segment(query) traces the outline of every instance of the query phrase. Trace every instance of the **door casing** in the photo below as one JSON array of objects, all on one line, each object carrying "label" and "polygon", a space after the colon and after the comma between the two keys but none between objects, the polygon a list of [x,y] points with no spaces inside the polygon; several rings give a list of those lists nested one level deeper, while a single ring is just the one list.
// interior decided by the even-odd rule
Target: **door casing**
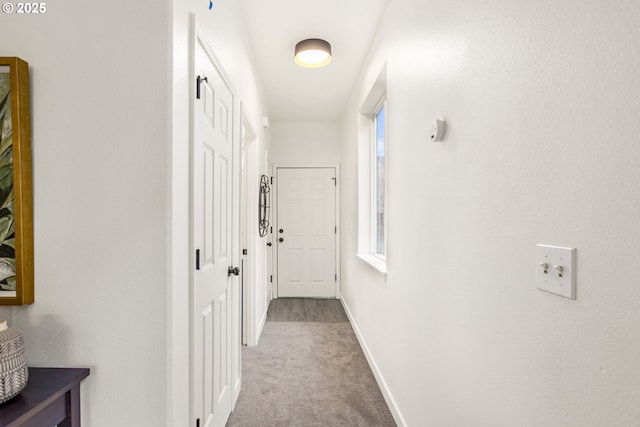
[{"label": "door casing", "polygon": [[244,265],[243,270],[242,313],[243,344],[253,347],[257,344],[266,319],[266,310],[263,306],[265,302],[260,300],[260,295],[266,294],[267,282],[268,278],[260,274],[260,267],[264,261],[258,259],[266,253],[260,246],[264,240],[258,236],[258,217],[257,213],[259,176],[258,167],[259,147],[257,134],[241,102],[241,114],[243,134],[243,151],[242,155],[244,166],[242,174],[241,198],[242,209],[242,248],[247,250],[247,255],[242,255]]}]

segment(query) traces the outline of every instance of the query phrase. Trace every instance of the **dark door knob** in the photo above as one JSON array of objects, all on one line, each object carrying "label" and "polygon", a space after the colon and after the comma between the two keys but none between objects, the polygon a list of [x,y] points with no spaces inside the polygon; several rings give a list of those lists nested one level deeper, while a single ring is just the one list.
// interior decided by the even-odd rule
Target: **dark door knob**
[{"label": "dark door knob", "polygon": [[283,242],[284,240],[282,237],[278,239],[280,241],[278,242]]},{"label": "dark door knob", "polygon": [[270,247],[272,246],[272,242],[267,242],[267,246]]},{"label": "dark door knob", "polygon": [[283,228],[279,229],[279,233],[283,233],[285,231],[282,229]]},{"label": "dark door knob", "polygon": [[237,267],[231,267],[231,265],[228,269],[228,276],[229,276],[233,275],[238,276],[240,272],[240,269]]}]

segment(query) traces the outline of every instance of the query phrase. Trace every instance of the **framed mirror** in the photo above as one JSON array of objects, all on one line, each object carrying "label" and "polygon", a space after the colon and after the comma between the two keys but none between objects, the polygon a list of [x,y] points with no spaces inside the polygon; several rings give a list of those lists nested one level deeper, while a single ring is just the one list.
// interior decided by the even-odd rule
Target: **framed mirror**
[{"label": "framed mirror", "polygon": [[270,200],[270,184],[269,179],[266,175],[262,175],[260,179],[259,202],[259,233],[260,237],[264,237],[267,235],[270,224],[269,220]]},{"label": "framed mirror", "polygon": [[32,180],[31,157],[29,75],[28,63],[16,57],[0,57],[0,305],[18,305],[34,303],[33,247]]}]

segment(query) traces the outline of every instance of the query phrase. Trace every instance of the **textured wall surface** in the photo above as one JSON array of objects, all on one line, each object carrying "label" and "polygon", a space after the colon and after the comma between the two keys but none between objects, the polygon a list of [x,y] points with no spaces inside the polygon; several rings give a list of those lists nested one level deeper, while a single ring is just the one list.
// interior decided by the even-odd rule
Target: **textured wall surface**
[{"label": "textured wall surface", "polygon": [[32,366],[75,366],[92,368],[82,387],[83,426],[159,426],[165,422],[165,296],[167,141],[167,5],[159,7],[155,1],[125,2],[90,2],[71,0],[47,3],[47,12],[39,15],[2,14],[0,28],[3,55],[18,55],[29,62],[31,75],[35,259],[35,304],[17,308],[0,307],[0,315],[25,334],[28,363]]},{"label": "textured wall surface", "polygon": [[[640,118],[638,27],[639,3],[631,1],[608,3],[566,0],[532,2],[391,0],[376,40],[344,118],[342,158],[343,296],[405,422],[412,426],[640,426],[640,286],[640,219]],[[357,243],[357,112],[385,61],[387,66],[388,112],[388,281],[354,256]],[[537,290],[534,281],[536,243],[577,247],[577,300],[573,301]],[[449,125],[443,143],[429,143],[427,137],[432,118],[442,116]]]},{"label": "textured wall surface", "polygon": [[277,164],[288,163],[298,164],[339,163],[340,157],[340,123],[293,123],[273,123],[272,128],[272,135],[273,141],[271,154],[273,162]]}]

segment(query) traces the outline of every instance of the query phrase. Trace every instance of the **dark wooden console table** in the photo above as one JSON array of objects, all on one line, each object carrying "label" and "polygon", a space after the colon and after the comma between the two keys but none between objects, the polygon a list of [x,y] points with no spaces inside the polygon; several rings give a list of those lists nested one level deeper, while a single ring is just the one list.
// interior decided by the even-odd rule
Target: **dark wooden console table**
[{"label": "dark wooden console table", "polygon": [[89,375],[89,369],[67,368],[29,368],[29,377],[27,385],[18,396],[0,405],[0,427],[52,427],[58,425],[58,427],[80,427],[80,382]]}]

